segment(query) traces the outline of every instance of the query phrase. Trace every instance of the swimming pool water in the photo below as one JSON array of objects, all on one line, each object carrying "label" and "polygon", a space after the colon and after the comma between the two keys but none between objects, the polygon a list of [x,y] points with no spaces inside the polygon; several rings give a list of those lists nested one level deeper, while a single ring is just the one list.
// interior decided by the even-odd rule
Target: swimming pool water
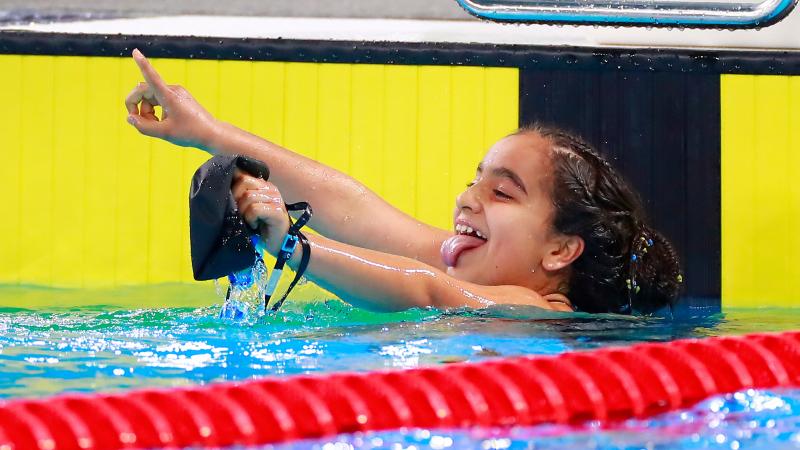
[{"label": "swimming pool water", "polygon": [[[503,306],[477,311],[412,310],[386,315],[353,308],[338,301],[288,302],[280,313],[243,324],[218,319],[220,299],[210,290],[173,286],[90,291],[0,286],[0,398],[40,397],[65,392],[115,391],[139,387],[172,386],[295,374],[399,368],[529,354],[556,354],[567,351],[648,341],[798,329],[800,309],[731,309],[713,316],[677,319],[598,316],[546,312],[533,308]],[[418,429],[355,434],[278,445],[273,448],[363,449],[528,448],[560,449],[565,448],[727,448],[800,448],[800,390],[748,391],[707,400],[694,407],[649,419],[602,425],[594,423],[572,426],[548,425],[507,429],[434,430]]]},{"label": "swimming pool water", "polygon": [[[219,299],[210,291],[183,290],[173,287],[97,291],[46,290],[33,288],[0,288],[0,305],[25,304],[31,308],[0,307],[0,398],[35,397],[70,391],[109,391],[148,386],[172,386],[292,374],[408,367],[529,354],[554,354],[572,350],[647,341],[668,341],[673,339],[796,329],[800,321],[800,309],[727,310],[725,314],[693,319],[638,318],[555,313],[520,307],[498,307],[485,310],[444,313],[436,310],[411,310],[399,313],[382,314],[356,309],[337,301],[302,303],[289,301],[279,313],[245,325],[218,319]],[[80,301],[95,305],[79,307],[47,306]],[[158,308],[136,306],[166,304],[179,306]]]}]

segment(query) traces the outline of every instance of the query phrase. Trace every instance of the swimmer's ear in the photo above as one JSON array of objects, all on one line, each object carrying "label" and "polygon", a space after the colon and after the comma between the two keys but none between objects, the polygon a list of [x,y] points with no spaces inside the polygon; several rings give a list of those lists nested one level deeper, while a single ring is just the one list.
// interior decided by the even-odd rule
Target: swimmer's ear
[{"label": "swimmer's ear", "polygon": [[581,237],[574,235],[560,236],[553,241],[549,250],[545,255],[542,262],[543,268],[548,271],[556,271],[566,267],[578,258],[583,252],[585,243]]}]

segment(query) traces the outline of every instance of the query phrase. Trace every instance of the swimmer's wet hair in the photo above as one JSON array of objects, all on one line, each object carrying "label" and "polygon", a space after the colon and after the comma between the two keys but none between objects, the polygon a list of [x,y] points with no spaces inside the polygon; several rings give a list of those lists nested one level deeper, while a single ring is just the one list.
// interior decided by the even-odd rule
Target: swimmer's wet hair
[{"label": "swimmer's wet hair", "polygon": [[600,154],[582,139],[556,127],[534,124],[519,129],[515,134],[537,134],[551,143],[551,160],[553,172],[552,200],[555,208],[553,227],[562,234],[580,236],[584,242],[584,252],[571,265],[568,296],[577,310],[594,313],[651,313],[667,305],[671,306],[680,293],[682,282],[680,263],[674,248],[666,238],[648,224],[642,203],[637,193]]}]

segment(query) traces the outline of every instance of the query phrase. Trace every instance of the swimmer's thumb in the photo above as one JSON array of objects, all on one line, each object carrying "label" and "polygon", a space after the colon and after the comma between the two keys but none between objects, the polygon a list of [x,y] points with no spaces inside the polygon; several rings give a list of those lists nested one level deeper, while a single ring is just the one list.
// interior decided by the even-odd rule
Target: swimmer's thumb
[{"label": "swimmer's thumb", "polygon": [[127,119],[128,123],[135,127],[141,134],[152,137],[163,137],[165,134],[165,125],[162,121],[148,120],[134,114],[130,114]]}]

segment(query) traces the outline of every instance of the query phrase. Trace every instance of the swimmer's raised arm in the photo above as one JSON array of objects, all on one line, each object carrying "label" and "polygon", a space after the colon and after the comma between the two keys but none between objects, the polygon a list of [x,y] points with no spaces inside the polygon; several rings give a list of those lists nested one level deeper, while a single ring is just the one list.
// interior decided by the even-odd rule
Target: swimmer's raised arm
[{"label": "swimmer's raised arm", "polygon": [[[444,268],[439,249],[442,242],[453,233],[420,222],[389,204],[365,186],[349,176],[215,118],[198,103],[183,87],[167,84],[139,51],[134,49],[133,56],[146,82],[138,85],[126,99],[129,122],[143,134],[166,140],[177,145],[196,147],[212,153],[245,155],[264,161],[271,168],[271,179],[281,190],[288,202],[307,201],[314,207],[314,214],[310,226],[326,236],[342,242],[379,251],[413,258],[438,268]],[[159,119],[154,112],[155,105],[162,106],[163,116]]]},{"label": "swimmer's raised arm", "polygon": [[[308,235],[311,253],[305,276],[319,285],[346,300],[355,306],[380,311],[402,310],[414,307],[456,308],[461,307],[481,308],[494,304],[524,304],[550,309],[572,311],[566,304],[556,299],[552,301],[529,289],[517,286],[485,286],[453,278],[436,268],[410,258],[349,245],[317,235]],[[267,251],[277,256],[282,241],[290,226],[280,193],[273,184],[245,175],[238,175],[234,184],[238,208],[247,224],[259,230],[266,243]],[[296,270],[302,255],[302,249],[299,245],[288,265]]]}]

